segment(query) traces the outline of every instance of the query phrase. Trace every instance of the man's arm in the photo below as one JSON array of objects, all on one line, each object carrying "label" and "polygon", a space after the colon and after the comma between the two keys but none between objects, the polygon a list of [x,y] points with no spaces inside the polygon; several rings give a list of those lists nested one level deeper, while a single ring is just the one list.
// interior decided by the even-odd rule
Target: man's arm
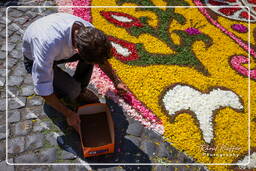
[{"label": "man's arm", "polygon": [[99,64],[99,66],[104,73],[111,79],[114,84],[114,85],[117,90],[119,95],[123,96],[124,95],[128,92],[128,88],[123,84],[114,72],[109,62],[107,61],[106,60],[104,64]]},{"label": "man's arm", "polygon": [[75,112],[71,110],[61,103],[58,97],[53,93],[53,94],[46,96],[42,96],[45,100],[47,104],[48,104],[58,111],[62,113],[66,118],[69,125],[72,126],[79,132],[79,124],[80,122],[79,115],[75,113]]},{"label": "man's arm", "polygon": [[75,114],[75,112],[74,112],[61,103],[58,97],[53,93],[53,94],[46,96],[42,96],[46,102],[48,104],[53,107],[53,108],[61,113],[66,117],[69,117]]},{"label": "man's arm", "polygon": [[114,84],[115,87],[117,87],[119,83],[120,84],[121,83],[120,79],[117,77],[112,68],[109,62],[107,61],[106,60],[104,64],[99,64],[100,69],[111,79]]}]

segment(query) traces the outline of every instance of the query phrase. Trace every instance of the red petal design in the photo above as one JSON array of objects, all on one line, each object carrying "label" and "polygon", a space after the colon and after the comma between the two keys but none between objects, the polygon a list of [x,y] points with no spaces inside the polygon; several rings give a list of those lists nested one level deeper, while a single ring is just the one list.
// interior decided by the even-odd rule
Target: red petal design
[{"label": "red petal design", "polygon": [[256,4],[256,0],[248,0],[249,3]]},{"label": "red petal design", "polygon": [[[243,11],[243,12],[240,13],[239,17],[247,19],[249,18],[249,16],[248,12]],[[254,19],[251,15],[250,18],[251,20]]]},{"label": "red petal design", "polygon": [[119,53],[118,52],[114,46],[112,49],[113,55],[118,59],[122,61],[126,61],[137,60],[139,58],[136,47],[136,44],[132,43],[119,39],[115,38],[116,37],[109,36],[108,39],[112,42],[117,44],[123,47],[124,48],[128,49],[131,53],[129,56],[125,56]]},{"label": "red petal design", "polygon": [[240,8],[223,8],[219,9],[220,12],[228,16],[230,16],[234,14],[236,12],[242,9]]},{"label": "red petal design", "polygon": [[209,0],[209,3],[214,6],[217,5],[215,6],[219,6],[224,5],[222,6],[227,5],[229,4],[226,3],[213,0]]},{"label": "red petal design", "polygon": [[[110,22],[118,26],[125,27],[125,28],[129,28],[133,26],[140,27],[142,27],[143,26],[141,22],[136,18],[128,14],[119,12],[107,11],[101,11],[100,14],[104,17]],[[113,15],[123,17],[125,17],[133,21],[130,22],[124,22],[117,20],[114,18],[113,19]]]},{"label": "red petal design", "polygon": [[237,2],[237,0],[226,0],[229,2]]}]

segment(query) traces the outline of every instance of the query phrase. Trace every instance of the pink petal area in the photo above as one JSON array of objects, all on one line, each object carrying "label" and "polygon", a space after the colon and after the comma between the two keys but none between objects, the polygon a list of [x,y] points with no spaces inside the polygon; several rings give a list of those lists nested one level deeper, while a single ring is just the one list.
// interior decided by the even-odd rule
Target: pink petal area
[{"label": "pink petal area", "polygon": [[[60,6],[73,6],[73,4],[72,0],[56,0],[57,5]],[[72,14],[73,12],[73,11],[72,7],[69,8],[65,7],[61,8],[61,7],[57,10],[60,12]]]},{"label": "pink petal area", "polygon": [[248,71],[249,70],[245,67],[241,65],[243,64],[247,64],[249,61],[249,59],[247,57],[243,56],[233,56],[231,59],[231,66],[237,71],[241,74],[245,76],[248,76],[250,72],[250,77],[255,80],[256,80],[256,69],[255,69]]},{"label": "pink petal area", "polygon": [[74,10],[73,14],[82,18],[87,21],[92,22],[91,13],[90,8],[86,8],[87,7],[90,7],[91,3],[91,0],[73,0],[73,5],[76,6],[81,6],[86,7],[84,8],[76,8],[72,9]]}]

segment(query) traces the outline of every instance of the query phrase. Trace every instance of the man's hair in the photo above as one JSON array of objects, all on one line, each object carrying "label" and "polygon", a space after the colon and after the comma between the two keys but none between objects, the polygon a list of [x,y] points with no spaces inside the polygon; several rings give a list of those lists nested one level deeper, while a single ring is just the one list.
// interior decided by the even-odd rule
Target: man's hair
[{"label": "man's hair", "polygon": [[97,64],[101,64],[108,59],[112,57],[111,50],[112,46],[106,35],[101,31],[93,27],[86,27],[82,24],[75,37],[75,39],[79,53],[80,57],[88,62],[97,63]]}]

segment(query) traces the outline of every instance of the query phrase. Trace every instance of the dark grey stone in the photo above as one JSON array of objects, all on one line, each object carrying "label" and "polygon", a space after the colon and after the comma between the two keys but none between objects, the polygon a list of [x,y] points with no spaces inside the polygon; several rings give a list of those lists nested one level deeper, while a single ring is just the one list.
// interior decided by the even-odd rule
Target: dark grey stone
[{"label": "dark grey stone", "polygon": [[31,75],[27,75],[24,80],[25,85],[26,84],[28,84],[32,85],[33,83],[33,81]]},{"label": "dark grey stone", "polygon": [[31,18],[33,18],[40,15],[37,13],[39,12],[35,12],[36,8],[33,12],[33,10],[28,10],[25,15]]},{"label": "dark grey stone", "polygon": [[1,50],[0,51],[0,59],[5,59],[6,57],[6,52]]},{"label": "dark grey stone", "polygon": [[[8,42],[8,52],[12,51],[15,47],[16,45],[16,44]],[[6,51],[7,49],[6,48],[6,44],[4,44],[1,49],[2,51]],[[9,30],[8,33],[9,33],[13,32]]]},{"label": "dark grey stone", "polygon": [[[176,171],[175,167],[171,166],[170,166],[159,165],[155,167],[155,170],[158,171]],[[184,170],[179,170],[181,171],[182,171]],[[180,169],[176,169],[178,170]]]},{"label": "dark grey stone", "polygon": [[73,154],[69,152],[65,151],[64,150],[61,154],[61,159],[68,160],[72,160],[77,158],[78,157]]},{"label": "dark grey stone", "polygon": [[26,139],[25,148],[28,149],[34,150],[35,149],[39,148],[43,146],[44,137],[43,134],[33,134],[26,137]]},{"label": "dark grey stone", "polygon": [[[13,31],[17,31],[17,30],[14,26],[12,21],[9,19],[8,26],[8,32]],[[10,39],[10,38],[14,35],[10,36],[8,36],[8,43]],[[14,43],[13,41],[12,43]],[[14,20],[14,19],[13,18],[13,20]],[[10,34],[9,33],[9,35],[10,35]]]},{"label": "dark grey stone", "polygon": [[22,43],[18,43],[15,48],[15,49],[19,49],[17,50],[22,49]]},{"label": "dark grey stone", "polygon": [[26,114],[25,118],[26,120],[30,120],[37,119],[39,117],[37,115],[32,112],[30,112]]},{"label": "dark grey stone", "polygon": [[[19,165],[17,171],[49,171],[48,167],[50,166],[43,166],[35,165],[37,166],[27,165]],[[38,160],[37,161],[38,163]]]},{"label": "dark grey stone", "polygon": [[6,86],[5,85],[5,78],[4,77],[0,77],[0,87]]},{"label": "dark grey stone", "polygon": [[8,80],[8,86],[20,86],[24,78],[19,76],[13,76],[15,75],[11,76],[10,76]]},{"label": "dark grey stone", "polygon": [[[0,163],[0,167],[2,171],[14,171],[14,165],[9,165],[5,162],[7,161],[3,161],[1,162]],[[8,159],[8,163],[13,163],[13,159]]]},{"label": "dark grey stone", "polygon": [[[20,7],[16,9],[24,13],[32,8],[29,7],[27,8],[28,7],[24,8],[26,7],[22,8]],[[26,5],[23,3],[27,0],[21,0],[23,1],[19,1],[19,5]],[[26,1],[30,1],[32,0],[28,0]]]},{"label": "dark grey stone", "polygon": [[29,20],[30,19],[26,16],[25,16],[21,18],[17,18],[12,21],[15,23],[21,25],[21,26]]},{"label": "dark grey stone", "polygon": [[[15,34],[11,36],[8,40],[8,42],[13,43],[18,43],[21,39],[21,37],[19,35]],[[21,50],[18,51],[14,49],[10,54],[17,54],[15,55],[12,55],[12,57],[17,58],[16,55],[18,54],[21,54]],[[10,27],[7,28],[10,29]]]},{"label": "dark grey stone", "polygon": [[[26,116],[28,112],[29,113],[33,113],[39,117],[43,118],[47,116],[44,112],[43,107],[42,105],[34,106],[30,106],[30,107],[27,105],[24,111],[25,112],[23,116]],[[25,117],[22,118],[27,119]]]},{"label": "dark grey stone", "polygon": [[6,75],[6,69],[0,69],[0,76],[5,77]]},{"label": "dark grey stone", "polygon": [[6,125],[0,125],[0,140],[7,138],[6,137]]},{"label": "dark grey stone", "polygon": [[15,163],[38,163],[38,158],[35,153],[30,153],[32,154],[27,154],[19,156],[13,160],[15,160]]},{"label": "dark grey stone", "polygon": [[[16,64],[18,60],[14,58],[9,58],[8,56],[8,70],[12,70],[12,67]],[[5,61],[3,66],[6,67],[6,64]]]},{"label": "dark grey stone", "polygon": [[28,120],[25,121],[21,122],[20,122],[15,125],[15,135],[26,135],[31,131],[32,125],[32,121]]},{"label": "dark grey stone", "polygon": [[[14,49],[14,51],[13,49],[10,53],[10,56],[13,58],[19,59],[23,58],[22,52],[19,50]],[[16,35],[15,34],[15,38],[14,35],[11,39],[15,39],[14,38],[21,40],[19,39],[21,39],[20,36]],[[11,40],[14,41],[19,41],[17,40]],[[24,63],[22,62],[21,62],[22,64]]]},{"label": "dark grey stone", "polygon": [[8,122],[11,123],[17,122],[20,121],[20,117],[21,119],[20,115],[20,111],[18,110],[11,110],[9,111],[8,112]]},{"label": "dark grey stone", "polygon": [[32,171],[49,171],[49,168],[43,167],[38,167],[31,170]]},{"label": "dark grey stone", "polygon": [[134,143],[134,145],[138,146],[139,148],[141,139],[140,138],[128,135],[124,137],[129,140],[133,143]]},{"label": "dark grey stone", "polygon": [[1,98],[0,101],[0,111],[5,111],[6,109],[6,102],[5,98]]},{"label": "dark grey stone", "polygon": [[6,122],[6,112],[0,112],[0,125],[4,125]]},{"label": "dark grey stone", "polygon": [[55,162],[57,158],[56,157],[56,148],[50,148],[48,149],[44,149],[44,150],[40,152],[39,157],[39,161],[42,162]]},{"label": "dark grey stone", "polygon": [[6,155],[6,142],[5,141],[1,141],[0,144],[0,161],[5,159]]},{"label": "dark grey stone", "polygon": [[50,129],[50,127],[51,123],[49,122],[35,122],[33,126],[33,132],[35,132],[39,131],[39,132]]},{"label": "dark grey stone", "polygon": [[54,165],[53,167],[52,165],[51,171],[69,171],[70,170],[68,165]]},{"label": "dark grey stone", "polygon": [[[23,86],[21,89],[21,91],[20,95],[23,96],[30,96],[34,94],[34,89],[33,91],[34,87],[35,86],[29,85],[25,85],[27,86]],[[28,100],[28,104],[30,101],[31,100]]]},{"label": "dark grey stone", "polygon": [[51,145],[56,146],[58,145],[57,140],[58,135],[56,133],[52,132],[46,135],[46,139]]},{"label": "dark grey stone", "polygon": [[42,97],[38,96],[33,96],[35,97],[28,98],[27,105],[28,106],[38,106],[43,104],[43,100]]},{"label": "dark grey stone", "polygon": [[17,138],[9,139],[8,144],[8,153],[15,154],[23,152],[25,148],[25,138],[23,137],[15,137]]},{"label": "dark grey stone", "polygon": [[127,133],[128,134],[135,136],[140,136],[142,132],[143,128],[143,127],[139,122],[135,122],[133,123],[128,126]]},{"label": "dark grey stone", "polygon": [[167,149],[165,144],[163,143],[161,143],[158,148],[158,156],[161,157],[167,157],[168,158],[170,154],[169,150]]},{"label": "dark grey stone", "polygon": [[[6,22],[5,17],[1,17],[0,20],[1,27],[5,26]],[[4,9],[5,8],[0,8],[0,9]],[[4,10],[4,12],[5,12],[5,11]],[[4,15],[5,15],[5,14],[4,13]]]},{"label": "dark grey stone", "polygon": [[[1,37],[6,38],[6,29],[5,29],[1,31],[0,34]],[[2,48],[1,47],[1,49],[2,49]],[[4,51],[4,50],[3,49],[3,51]]]},{"label": "dark grey stone", "polygon": [[20,17],[24,14],[22,12],[12,8],[11,7],[8,11],[8,16],[14,17],[15,18]]},{"label": "dark grey stone", "polygon": [[156,145],[153,143],[149,141],[145,140],[141,143],[141,147],[142,151],[146,153],[149,157],[153,157],[155,154],[156,149]]},{"label": "dark grey stone", "polygon": [[15,96],[12,95],[19,96],[19,88],[15,86],[8,86],[8,91],[9,89],[8,93],[8,97],[10,98]]},{"label": "dark grey stone", "polygon": [[[86,166],[81,165],[79,166],[75,166],[75,169],[73,170],[78,171],[91,171],[92,170],[90,166],[89,167],[89,163],[88,166],[84,165]],[[98,168],[97,170],[99,170]]]},{"label": "dark grey stone", "polygon": [[8,107],[9,111],[11,109],[17,109],[25,106],[26,104],[26,98],[24,97],[19,97],[15,98],[8,98]]},{"label": "dark grey stone", "polygon": [[142,134],[142,136],[147,137],[151,140],[154,141],[162,141],[162,137],[163,136],[159,135],[153,131],[149,129],[145,128],[144,129],[144,130]]},{"label": "dark grey stone", "polygon": [[[43,4],[43,6],[56,6],[56,3],[52,1],[45,1]],[[53,9],[57,9],[55,8],[50,8]]]},{"label": "dark grey stone", "polygon": [[16,76],[22,77],[26,75],[27,75],[27,71],[25,69],[23,62],[19,62],[15,67],[13,71],[13,75]]}]

